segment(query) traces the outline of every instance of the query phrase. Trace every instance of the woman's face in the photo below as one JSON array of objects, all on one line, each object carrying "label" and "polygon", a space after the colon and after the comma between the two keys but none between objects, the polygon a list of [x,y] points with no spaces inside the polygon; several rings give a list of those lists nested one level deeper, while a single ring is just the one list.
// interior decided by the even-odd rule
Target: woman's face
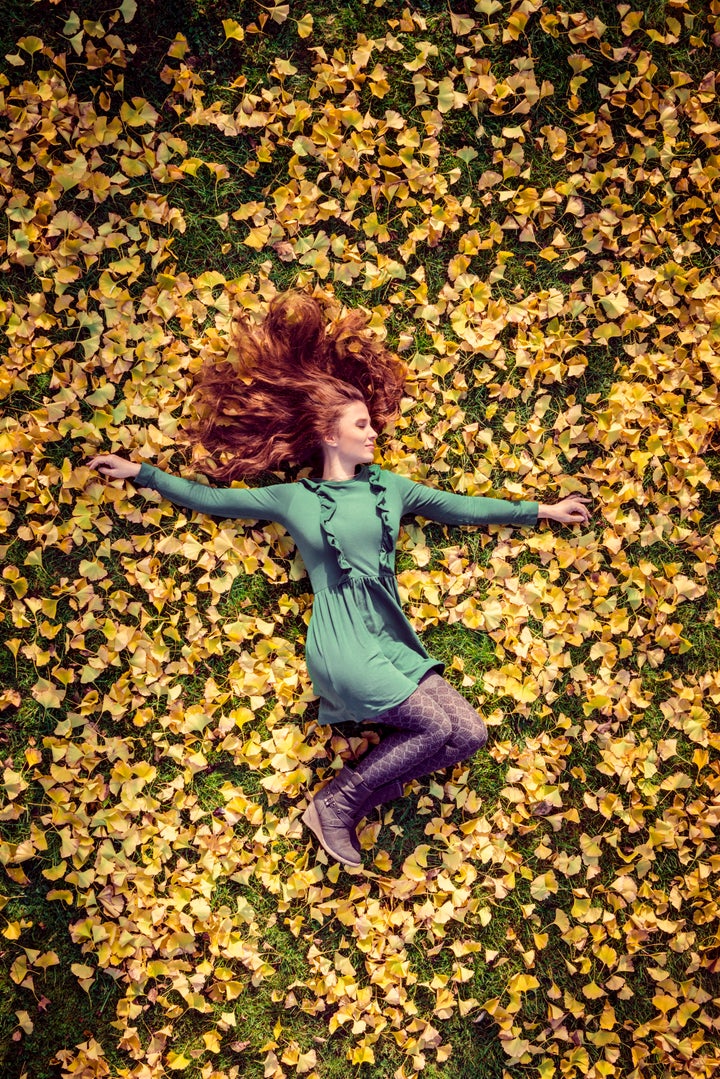
[{"label": "woman's face", "polygon": [[350,463],[367,463],[373,460],[374,452],[374,445],[378,435],[371,425],[370,415],[365,404],[361,402],[351,402],[342,413],[334,436],[326,441],[328,448],[336,451],[339,457]]}]

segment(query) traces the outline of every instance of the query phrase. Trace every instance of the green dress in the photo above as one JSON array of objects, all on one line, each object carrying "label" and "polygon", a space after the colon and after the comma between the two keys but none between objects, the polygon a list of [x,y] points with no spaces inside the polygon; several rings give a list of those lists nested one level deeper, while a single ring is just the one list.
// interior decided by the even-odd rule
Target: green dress
[{"label": "green dress", "polygon": [[137,486],[153,488],[170,501],[199,512],[225,517],[280,522],[294,539],[309,575],[315,598],[306,638],[306,665],[319,705],[320,723],[371,720],[409,697],[428,670],[444,671],[445,664],[429,655],[403,613],[395,575],[395,551],[401,517],[415,514],[444,524],[488,524],[533,525],[537,522],[538,502],[518,502],[445,492],[414,481],[374,464],[361,466],[354,477],[342,481],[306,479],[258,488],[215,488],[174,476],[144,462],[134,481]]}]

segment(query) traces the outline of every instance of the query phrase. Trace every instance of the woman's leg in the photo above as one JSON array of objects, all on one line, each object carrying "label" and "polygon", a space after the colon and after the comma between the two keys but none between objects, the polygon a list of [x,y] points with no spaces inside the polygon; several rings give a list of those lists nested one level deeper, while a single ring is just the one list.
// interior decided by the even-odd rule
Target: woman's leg
[{"label": "woman's leg", "polygon": [[452,720],[436,697],[427,693],[423,682],[406,700],[382,713],[373,722],[392,728],[391,732],[382,737],[380,743],[362,758],[354,770],[368,788],[375,790],[396,779],[422,767],[424,762],[437,756],[452,736],[453,724]]},{"label": "woman's leg", "polygon": [[421,762],[438,753],[451,735],[452,723],[435,700],[418,687],[406,700],[384,712],[381,717],[382,722],[392,726],[392,731],[352,769],[346,766],[312,799],[301,818],[314,833],[325,850],[338,860],[353,865],[361,865],[361,859],[354,831],[356,823],[375,805],[398,796],[403,791],[398,776],[421,766]]},{"label": "woman's leg", "polygon": [[399,796],[404,782],[458,762],[485,744],[487,736],[485,725],[470,704],[438,675],[434,681],[430,672],[421,682],[417,689],[404,701],[383,713],[376,721],[393,728],[391,732],[352,769],[345,767],[311,801],[302,818],[323,846],[334,858],[358,866],[361,861],[354,834],[354,826],[375,806]]},{"label": "woman's leg", "polygon": [[451,733],[445,744],[432,756],[421,762],[419,770],[412,770],[412,774],[404,773],[401,777],[404,782],[444,769],[469,758],[487,743],[488,733],[485,724],[473,706],[451,685],[435,671],[431,671],[421,680],[420,685],[426,695],[432,697],[436,704],[451,721]]},{"label": "woman's leg", "polygon": [[[487,728],[473,707],[461,694],[436,672],[431,671],[422,678],[416,692],[398,707],[395,722],[412,722],[415,709],[420,705],[419,712],[426,724],[440,713],[450,722],[450,731],[445,743],[434,752],[420,756],[403,771],[391,775],[391,765],[399,759],[397,754],[378,758],[386,778],[381,786],[376,786],[366,780],[367,785],[373,787],[372,794],[360,809],[356,822],[378,805],[398,797],[405,782],[451,766],[470,757],[487,743]],[[382,740],[377,748],[365,756],[355,771],[362,773],[365,763],[371,764],[371,776],[374,770],[375,755],[387,740]],[[383,713],[378,722],[393,722],[388,713]],[[427,698],[432,700],[434,707],[428,707]],[[398,762],[402,765],[408,762],[400,757]],[[417,696],[419,689],[423,691],[424,697]]]}]

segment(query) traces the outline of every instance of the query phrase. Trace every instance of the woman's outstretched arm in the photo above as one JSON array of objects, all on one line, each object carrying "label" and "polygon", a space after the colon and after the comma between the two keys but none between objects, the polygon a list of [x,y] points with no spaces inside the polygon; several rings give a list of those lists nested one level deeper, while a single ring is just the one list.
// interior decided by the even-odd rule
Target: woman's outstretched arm
[{"label": "woman's outstretched arm", "polygon": [[516,501],[458,494],[441,490],[393,473],[394,482],[400,487],[403,503],[403,514],[416,514],[441,523],[454,525],[471,524],[484,524],[535,525],[539,519],[544,518],[569,524],[586,522],[589,518],[589,512],[585,504],[589,500],[578,496],[571,496],[554,504],[541,504],[536,501]]},{"label": "woman's outstretched arm", "polygon": [[88,462],[88,466],[96,469],[109,478],[131,478],[136,486],[154,489],[169,501],[198,512],[224,517],[285,522],[290,484],[281,484],[251,489],[229,488],[216,488],[175,476],[147,463],[140,465],[116,455],[97,455]]}]

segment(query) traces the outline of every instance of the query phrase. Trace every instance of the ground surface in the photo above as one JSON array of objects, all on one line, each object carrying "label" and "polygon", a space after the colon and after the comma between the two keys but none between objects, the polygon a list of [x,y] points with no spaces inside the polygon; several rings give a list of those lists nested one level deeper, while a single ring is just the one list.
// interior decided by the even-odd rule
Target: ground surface
[{"label": "ground surface", "polygon": [[[0,194],[8,228],[2,239],[0,420],[2,744],[0,1066],[7,1079],[282,1076],[621,1077],[710,1076],[718,1070],[719,668],[717,445],[720,303],[716,68],[720,9],[701,0],[563,10],[531,0],[403,4],[124,3],[122,7],[7,0],[0,25]],[[86,468],[92,453],[117,452],[198,479],[183,425],[192,418],[191,378],[209,351],[224,354],[232,311],[260,313],[276,290],[313,283],[366,310],[411,368],[401,419],[378,446],[383,465],[456,492],[553,500],[575,491],[593,498],[590,527],[476,531],[410,520],[399,537],[398,580],[409,619],[491,725],[490,749],[465,766],[414,786],[365,829],[366,870],[346,874],[319,854],[299,821],[309,790],[368,744],[361,729],[344,738],[321,729],[302,654],[312,595],[292,542],[279,528],[193,515]]]}]

